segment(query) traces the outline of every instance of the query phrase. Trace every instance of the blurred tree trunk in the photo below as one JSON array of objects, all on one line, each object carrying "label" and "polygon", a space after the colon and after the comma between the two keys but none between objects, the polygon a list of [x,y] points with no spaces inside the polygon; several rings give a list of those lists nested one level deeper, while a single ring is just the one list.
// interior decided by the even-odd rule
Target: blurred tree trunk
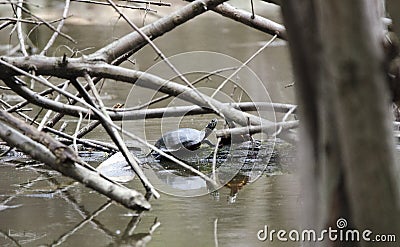
[{"label": "blurred tree trunk", "polygon": [[[291,54],[296,80],[296,88],[302,124],[299,150],[303,174],[304,189],[305,227],[320,229],[331,226],[335,228],[337,219],[344,217],[349,223],[346,229],[355,228],[360,230],[369,229],[376,233],[400,233],[399,188],[399,170],[394,160],[394,149],[389,111],[389,97],[387,85],[383,49],[383,29],[378,12],[378,1],[364,0],[341,1],[333,0],[305,0],[303,1],[282,1],[282,9],[288,34]],[[330,246],[344,246],[345,242],[325,242]],[[354,246],[358,243],[346,243]],[[361,241],[360,245],[367,244]]]},{"label": "blurred tree trunk", "polygon": [[386,0],[387,4],[387,10],[390,16],[389,17],[393,20],[394,30],[399,38],[400,36],[400,1],[396,0]]}]

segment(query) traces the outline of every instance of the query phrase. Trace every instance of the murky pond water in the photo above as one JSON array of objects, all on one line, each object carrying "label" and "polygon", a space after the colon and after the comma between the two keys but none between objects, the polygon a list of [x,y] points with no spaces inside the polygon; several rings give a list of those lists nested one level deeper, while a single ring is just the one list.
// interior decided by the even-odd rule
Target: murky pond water
[{"label": "murky pond water", "polygon": [[[11,157],[7,157],[0,162],[0,246],[35,246],[39,245],[82,246],[110,246],[119,245],[135,246],[141,241],[148,242],[147,246],[289,246],[288,243],[272,242],[260,242],[257,238],[257,234],[266,224],[281,229],[296,229],[297,216],[296,211],[300,203],[298,182],[293,161],[294,153],[284,153],[279,162],[270,165],[270,169],[254,181],[222,188],[217,195],[206,195],[195,197],[180,197],[164,194],[157,200],[151,199],[152,210],[144,214],[129,240],[124,238],[124,233],[131,221],[135,221],[134,213],[121,206],[107,203],[106,198],[42,166],[31,165],[28,158],[16,161]],[[226,54],[243,62],[272,37],[211,13],[191,21],[188,25],[184,25],[156,40],[156,44],[169,56],[189,51],[211,51]],[[249,63],[249,67],[255,72],[265,85],[273,102],[293,103],[293,90],[284,86],[292,82],[287,49],[281,42],[276,42],[273,46],[269,47]],[[77,48],[100,47],[129,31],[128,27],[109,25],[69,25],[66,30],[80,43]],[[108,80],[104,84],[102,91],[106,105],[124,103],[132,86]],[[146,47],[135,55],[136,68],[146,70],[157,62],[151,49]],[[159,120],[146,120],[146,137],[152,142],[158,139],[161,133]],[[181,124],[187,127],[201,129],[213,116],[189,116]],[[84,155],[84,159],[96,166],[106,158],[101,152],[93,155]],[[104,141],[110,141],[105,133],[100,127],[87,138],[95,138]],[[39,32],[34,34],[39,41],[44,42],[49,34]],[[126,185],[140,190],[142,184],[136,179]],[[150,235],[146,234],[156,221],[161,225]],[[65,52],[65,47],[55,45],[58,49],[53,53],[59,55]],[[246,177],[238,177],[240,183]],[[232,194],[238,193],[233,201]],[[75,129],[72,123],[69,128]]]}]

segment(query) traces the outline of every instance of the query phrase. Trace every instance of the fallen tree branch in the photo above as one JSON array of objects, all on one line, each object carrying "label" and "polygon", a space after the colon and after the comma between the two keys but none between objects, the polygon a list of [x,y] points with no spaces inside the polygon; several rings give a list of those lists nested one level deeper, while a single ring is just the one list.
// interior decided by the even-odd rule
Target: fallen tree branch
[{"label": "fallen tree branch", "polygon": [[[105,116],[95,107],[91,99],[88,95],[87,91],[81,86],[77,80],[71,78],[71,81],[82,95],[84,96],[87,102],[83,101],[70,93],[62,90],[53,85],[48,82],[43,78],[34,76],[20,69],[1,60],[0,59],[0,63],[4,65],[13,70],[28,76],[35,80],[36,80],[43,84],[52,88],[59,93],[76,100],[82,103],[86,106],[90,108],[91,111],[98,116],[107,132],[116,144],[123,152],[129,163],[132,167],[140,179],[142,183],[148,192],[150,191],[157,199],[160,195],[151,184],[141,170],[137,163],[133,158],[132,153],[131,155],[123,142],[122,143],[122,138],[118,138],[118,135],[116,135],[113,127],[117,127],[112,121]],[[26,86],[18,87],[18,84],[13,81],[18,79],[16,78],[4,78],[3,80],[10,85],[14,85],[14,88],[18,88],[21,89],[20,93],[25,89],[25,92],[30,93],[26,90]],[[65,57],[62,57],[63,61],[64,61]],[[23,86],[24,82],[20,82]],[[86,73],[83,75],[86,77]],[[78,113],[81,114],[81,112]]]},{"label": "fallen tree branch", "polygon": [[129,151],[125,143],[122,138],[117,129],[107,123],[112,121],[108,114],[97,90],[93,82],[91,77],[87,74],[85,74],[85,78],[91,90],[98,105],[98,109],[100,110],[103,115],[97,115],[100,117],[100,121],[106,131],[122,153],[128,163],[132,169],[137,175],[146,189],[148,193],[150,193],[156,197],[154,198],[159,198],[160,196],[153,186],[147,178],[139,166],[140,161]]},{"label": "fallen tree branch", "polygon": [[77,43],[73,38],[66,34],[61,32],[57,31],[57,29],[55,28],[48,22],[36,15],[35,15],[30,11],[26,8],[22,6],[19,6],[11,2],[12,5],[16,7],[21,9],[24,12],[29,15],[38,20],[54,32],[58,32],[60,36],[61,36],[67,39],[75,44]]},{"label": "fallen tree branch", "polygon": [[[164,152],[158,148],[146,142],[146,141],[139,137],[122,129],[111,121],[103,116],[103,115],[99,110],[88,103],[80,99],[68,92],[63,91],[51,84],[49,84],[41,78],[33,76],[26,72],[16,67],[5,62],[0,59],[0,63],[11,69],[16,72],[21,73],[31,78],[39,81],[45,85],[50,86],[58,92],[66,96],[78,101],[88,107],[99,117],[108,124],[115,128],[119,130],[124,134],[136,140],[174,162],[187,169],[192,169],[190,166],[170,155]],[[13,82],[19,78],[7,78],[2,78],[3,80],[14,88],[15,88],[16,92],[23,93],[29,92],[29,91],[23,82],[17,83]],[[200,172],[196,171],[195,173],[205,180],[211,183],[215,187],[219,186],[215,182]],[[141,180],[146,189],[153,188],[149,182],[145,179]],[[160,195],[153,189],[151,189],[152,194],[157,198]],[[84,70],[84,76],[89,71]],[[86,97],[90,102],[91,100],[87,96]],[[81,92],[84,93],[84,91]]]},{"label": "fallen tree branch", "polygon": [[259,49],[243,63],[230,75],[218,86],[211,96],[211,98],[214,98],[217,93],[241,70],[251,61],[265,49],[277,38],[277,35],[274,35],[268,42]]},{"label": "fallen tree branch", "polygon": [[[118,148],[114,145],[108,143],[100,142],[102,141],[80,139],[78,135],[77,143],[85,145],[87,147],[93,148],[102,151],[110,152],[111,151],[118,151]],[[43,129],[45,131],[66,139],[67,140],[60,141],[64,143],[69,142],[70,140],[72,144],[73,137],[72,136],[65,133],[60,130],[57,130],[50,127],[44,126]],[[21,112],[17,110],[16,113],[26,120],[39,126],[40,124],[30,117]],[[1,103],[6,106],[9,107],[6,111],[11,107],[8,103],[3,101],[4,100],[0,100]]]},{"label": "fallen tree branch", "polygon": [[17,22],[15,28],[16,26],[18,41],[19,39],[20,49],[21,51],[24,56],[28,56],[25,45],[25,39],[22,30],[22,26],[20,21],[19,21],[22,17],[22,12],[23,0],[18,0],[16,5],[15,6],[17,7],[16,12]]},{"label": "fallen tree branch", "polygon": [[[142,10],[152,12],[157,12],[156,10],[146,7],[141,7],[133,6],[129,5],[117,4],[118,7],[128,9]],[[107,6],[110,6],[110,4],[105,2],[90,0],[71,0],[74,2],[86,3],[91,4]]]},{"label": "fallen tree branch", "polygon": [[[210,109],[197,106],[180,106],[178,107],[172,107],[125,111],[124,109],[109,109],[108,114],[113,121],[119,121],[138,120],[151,118],[172,117],[179,117],[183,115],[190,115],[209,114],[214,112]],[[82,107],[74,106],[54,101],[36,94],[28,88],[22,85],[19,85],[13,82],[8,79],[4,79],[5,82],[13,87],[16,92],[34,104],[51,109],[53,111],[65,113],[72,116],[79,117],[79,111],[87,115],[92,114],[90,110]],[[241,103],[222,103],[226,106],[230,106],[241,111],[263,111],[267,110],[276,112],[285,113],[295,105],[278,103],[252,102],[243,102]],[[84,128],[78,133],[78,137],[82,137],[100,123],[93,123]],[[90,119],[98,120],[98,116],[92,115]],[[44,131],[47,131],[46,126]]]},{"label": "fallen tree branch", "polygon": [[286,30],[284,26],[280,24],[258,15],[256,15],[252,19],[252,13],[244,10],[238,9],[227,3],[224,3],[212,8],[214,12],[221,14],[221,15],[239,22],[263,32],[267,33],[271,35],[278,35],[278,37],[284,40],[287,40]]},{"label": "fallen tree branch", "polygon": [[[30,68],[34,67],[37,74],[57,76],[58,77],[67,79],[73,77],[84,77],[86,73],[92,76],[113,79],[134,84],[138,86],[148,88],[175,96],[180,96],[181,99],[195,104],[204,107],[208,106],[207,100],[214,106],[228,119],[235,122],[240,125],[247,126],[249,121],[251,125],[263,125],[267,127],[276,126],[273,122],[261,118],[235,109],[205,95],[200,96],[192,91],[186,86],[143,72],[119,67],[99,62],[94,63],[82,61],[82,59],[71,59],[48,57],[32,56],[27,58],[13,57],[0,57],[1,68],[5,71],[0,77],[4,80],[10,80],[5,77],[7,77],[21,74],[24,71],[29,71]],[[26,87],[18,86],[26,91]],[[287,140],[293,143],[294,140]]]},{"label": "fallen tree branch", "polygon": [[[144,145],[145,145],[149,148],[157,152],[161,155],[183,167],[184,168],[189,170],[200,176],[203,179],[208,182],[216,188],[218,187],[218,184],[215,184],[215,182],[202,173],[194,169],[190,166],[172,156],[164,152],[153,145],[152,145],[148,143],[142,139],[120,128],[111,122],[108,122],[112,127],[117,129],[121,131],[126,135],[132,138],[137,140]],[[3,80],[10,85],[15,88],[19,88],[25,90],[25,91],[29,91],[26,86],[19,87],[22,86],[13,82],[13,79],[9,78],[4,78]],[[158,193],[154,194],[153,189],[152,191],[154,196],[159,197]],[[99,118],[102,114],[96,114]],[[40,101],[35,101],[35,102],[40,104]],[[107,119],[103,119],[103,121],[108,121]],[[32,96],[26,96],[29,98]],[[19,91],[18,89],[15,91]],[[50,104],[50,108],[52,107]]]},{"label": "fallen tree branch", "polygon": [[[93,189],[128,208],[136,210],[146,210],[150,209],[150,205],[141,193],[123,186],[104,177],[93,168],[91,170],[89,165],[85,165],[70,148],[60,143],[45,133],[39,131],[4,111],[0,111],[0,137],[11,146],[16,147],[28,154],[34,159],[44,163],[54,169],[60,172],[64,175],[72,178]],[[7,125],[9,124],[23,131],[23,134]]]},{"label": "fallen tree branch", "polygon": [[[234,136],[246,135],[247,134],[251,135],[265,131],[269,131],[271,129],[267,127],[263,127],[259,125],[257,126],[253,126],[241,127],[225,129],[217,130],[216,129],[215,133],[218,138],[230,138]],[[282,128],[282,130],[287,130],[291,129],[296,128],[299,126],[299,122],[300,121],[296,120],[295,121],[291,121],[283,122],[276,123],[276,127]]]},{"label": "fallen tree branch", "polygon": [[[142,32],[152,40],[172,30],[176,27],[184,23],[205,12],[211,8],[228,0],[196,0],[169,15],[141,28]],[[102,61],[109,63],[123,56],[122,60],[124,60],[143,47],[147,44],[146,40],[137,32],[133,32],[120,38],[87,57],[89,60]]]},{"label": "fallen tree branch", "polygon": [[[123,112],[119,111],[112,114],[110,112],[110,116],[114,117],[115,120],[133,120],[153,118],[175,117],[204,114],[209,114],[214,112],[210,109],[205,108],[198,106],[180,106],[176,107],[157,108],[151,109],[135,110]],[[243,102],[241,103],[223,103],[223,105],[232,107],[241,111],[273,111],[283,113],[285,113],[293,107],[293,105],[289,104],[270,103],[260,102]]]},{"label": "fallen tree branch", "polygon": [[202,96],[204,95],[200,93],[189,81],[169,60],[167,56],[162,52],[148,36],[131,21],[130,20],[125,14],[121,12],[112,0],[107,0],[112,6],[129,25],[138,33],[142,36],[152,49],[156,52],[157,56],[161,58],[174,73],[190,88],[207,104],[207,106],[211,108],[218,115],[222,117],[224,117],[222,113],[207,99]]},{"label": "fallen tree branch", "polygon": [[260,0],[262,1],[273,4],[280,6],[281,6],[281,1],[283,0]]},{"label": "fallen tree branch", "polygon": [[[218,74],[221,73],[225,71],[234,70],[238,69],[236,68],[238,67],[227,67],[229,68],[224,68],[213,71],[202,76],[191,82],[192,85],[195,85],[206,79],[211,77],[213,75],[219,76],[225,78],[222,76]],[[173,96],[167,94],[151,100],[145,103],[143,103],[139,105],[131,107],[130,109],[135,110],[142,109],[158,102],[160,102],[169,98]],[[197,73],[196,74],[199,72],[188,72],[184,74],[187,75],[193,74]],[[174,76],[174,77],[169,80],[173,80],[171,81],[177,80],[178,76]]]},{"label": "fallen tree branch", "polygon": [[[143,33],[152,40],[158,37],[191,19],[198,15],[202,14],[210,8],[219,4],[227,0],[210,0],[204,1],[198,0],[191,3],[179,10],[161,19],[142,28]],[[92,54],[87,57],[90,60],[95,61],[99,60],[118,65],[130,57],[134,53],[143,47],[147,44],[143,35],[141,35],[137,32],[133,32],[121,38]],[[47,124],[47,126],[52,127],[64,116],[60,113],[54,116]],[[94,80],[95,84],[101,79],[96,77]],[[72,105],[76,103],[73,99],[70,104]]]},{"label": "fallen tree branch", "polygon": [[[210,109],[204,108],[197,106],[180,106],[176,107],[156,108],[150,109],[136,110],[132,110],[121,108],[112,108],[108,109],[108,113],[110,117],[113,121],[123,121],[138,120],[156,118],[177,117],[194,115],[207,114],[211,114],[214,112]],[[242,111],[273,111],[281,113],[286,113],[296,105],[277,103],[253,102],[243,102],[239,103],[223,103],[233,107]],[[91,119],[95,120],[83,128],[78,132],[77,137],[80,138],[84,136],[90,132],[100,124],[96,116],[92,116]]]},{"label": "fallen tree branch", "polygon": [[48,50],[54,43],[58,35],[61,31],[61,30],[64,25],[65,20],[67,17],[69,9],[70,4],[70,0],[65,0],[65,4],[64,9],[62,16],[62,18],[58,25],[56,29],[58,31],[55,31],[43,49],[40,53],[40,55],[46,55]]},{"label": "fallen tree branch", "polygon": [[[52,57],[31,56],[27,58],[15,57],[0,57],[1,67],[4,72],[0,77],[5,81],[10,81],[9,77],[16,75],[20,75],[22,71],[16,71],[14,67],[24,71],[29,71],[30,68],[34,67],[37,74],[55,76],[67,79],[71,77],[84,77],[86,72],[92,76],[113,79],[134,84],[143,87],[160,91],[174,96],[183,95],[182,99],[201,106],[208,105],[196,94],[190,92],[186,86],[166,80],[156,76],[146,73],[110,65],[105,63],[94,63],[82,62],[82,59],[68,59],[65,64],[60,64],[60,59]],[[247,117],[250,117],[251,124],[258,125],[263,121],[252,115],[246,114],[207,96],[205,94],[203,98],[207,98],[224,113],[228,114],[228,118],[244,126],[247,125]],[[74,106],[69,106],[64,109],[65,113],[73,114],[78,111],[87,112],[88,110],[82,107]],[[19,94],[22,93],[27,96],[28,89],[23,85],[16,84],[12,87],[18,86]],[[270,125],[273,123],[267,122],[265,123]],[[228,112],[232,109],[232,113]],[[51,108],[51,105],[46,106]],[[66,106],[62,105],[60,108]]]}]

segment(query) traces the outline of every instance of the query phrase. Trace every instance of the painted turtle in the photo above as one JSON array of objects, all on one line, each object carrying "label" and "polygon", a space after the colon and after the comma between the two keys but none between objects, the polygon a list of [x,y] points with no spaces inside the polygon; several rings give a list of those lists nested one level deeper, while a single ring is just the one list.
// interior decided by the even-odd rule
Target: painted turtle
[{"label": "painted turtle", "polygon": [[[195,129],[189,128],[182,128],[175,130],[167,132],[158,140],[156,141],[155,146],[165,152],[169,153],[173,153],[190,150],[191,151],[197,150],[203,142],[213,147],[213,144],[209,140],[205,139],[210,135],[217,124],[217,119],[212,119],[207,125],[204,129],[200,131]],[[153,151],[153,155],[159,155]]]}]

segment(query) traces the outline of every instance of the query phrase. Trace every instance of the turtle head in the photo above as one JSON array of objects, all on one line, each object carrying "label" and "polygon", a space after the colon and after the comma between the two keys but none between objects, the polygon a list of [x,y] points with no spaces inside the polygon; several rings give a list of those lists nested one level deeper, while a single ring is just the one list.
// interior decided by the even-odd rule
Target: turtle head
[{"label": "turtle head", "polygon": [[212,119],[207,125],[205,128],[205,138],[209,136],[213,130],[213,128],[214,130],[216,126],[218,122],[218,120],[216,119]]},{"label": "turtle head", "polygon": [[206,128],[213,130],[216,126],[218,122],[218,120],[217,119],[213,119],[207,124]]}]

